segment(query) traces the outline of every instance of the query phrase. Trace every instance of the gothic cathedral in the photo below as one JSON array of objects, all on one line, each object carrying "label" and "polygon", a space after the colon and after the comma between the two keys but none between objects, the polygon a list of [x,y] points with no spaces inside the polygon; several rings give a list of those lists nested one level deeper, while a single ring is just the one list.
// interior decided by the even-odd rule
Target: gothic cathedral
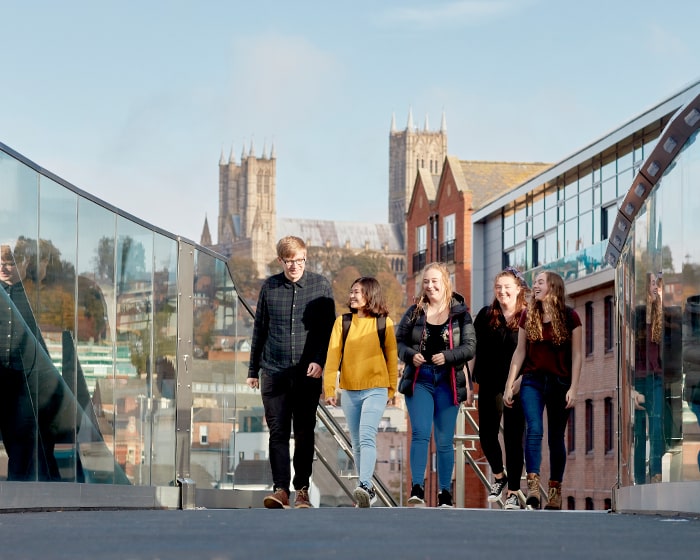
[{"label": "gothic cathedral", "polygon": [[224,160],[223,152],[219,164],[219,213],[217,227],[217,250],[229,258],[234,254],[250,258],[257,264],[259,275],[264,276],[267,272],[267,265],[276,258],[275,246],[277,241],[276,226],[277,219],[276,206],[276,158],[274,144],[268,157],[265,147],[260,158],[256,157],[252,141],[247,154],[244,146],[241,155],[240,165],[236,163],[232,150],[228,161]]},{"label": "gothic cathedral", "polygon": [[403,131],[397,131],[394,115],[391,124],[389,154],[389,194],[388,203],[389,223],[405,225],[406,214],[413,190],[419,168],[429,168],[431,175],[440,175],[444,161],[447,155],[447,131],[445,114],[443,112],[439,131],[430,131],[427,115],[423,130],[418,130],[413,123],[412,111],[409,110],[407,126]]},{"label": "gothic cathedral", "polygon": [[276,210],[276,158],[274,144],[268,156],[264,147],[261,158],[256,157],[252,140],[248,152],[244,147],[238,164],[232,150],[227,162],[222,152],[219,164],[219,212],[217,224],[217,243],[213,243],[206,218],[200,243],[230,258],[233,254],[255,261],[261,279],[269,274],[268,265],[276,259],[275,248],[278,236],[295,235],[303,238],[309,246],[344,248],[359,252],[369,249],[384,252],[398,276],[405,272],[405,225],[407,208],[410,201],[419,168],[428,168],[432,175],[440,175],[447,153],[447,134],[445,116],[443,112],[440,131],[430,131],[427,116],[422,131],[414,127],[412,112],[410,109],[405,130],[397,131],[393,114],[389,142],[389,179],[388,224],[364,224],[349,222],[345,225],[337,222],[314,219],[279,219]]}]

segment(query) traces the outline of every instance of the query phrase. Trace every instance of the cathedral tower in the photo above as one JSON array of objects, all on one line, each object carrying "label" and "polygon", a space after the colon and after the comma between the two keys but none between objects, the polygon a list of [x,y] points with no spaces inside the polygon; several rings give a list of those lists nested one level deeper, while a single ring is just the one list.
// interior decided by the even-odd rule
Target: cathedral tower
[{"label": "cathedral tower", "polygon": [[430,131],[427,115],[423,130],[418,130],[413,123],[412,109],[409,109],[408,121],[405,130],[397,131],[394,115],[392,115],[389,152],[389,198],[388,202],[389,224],[404,224],[418,170],[420,168],[428,169],[431,175],[440,175],[447,152],[447,131],[445,115],[443,111],[440,131]]},{"label": "cathedral tower", "polygon": [[261,277],[267,275],[267,264],[276,258],[276,158],[274,144],[268,157],[265,146],[261,158],[256,157],[252,140],[248,153],[243,145],[240,164],[236,163],[233,148],[227,162],[222,153],[219,165],[219,212],[217,228],[218,251],[229,257],[234,255],[253,259]]}]

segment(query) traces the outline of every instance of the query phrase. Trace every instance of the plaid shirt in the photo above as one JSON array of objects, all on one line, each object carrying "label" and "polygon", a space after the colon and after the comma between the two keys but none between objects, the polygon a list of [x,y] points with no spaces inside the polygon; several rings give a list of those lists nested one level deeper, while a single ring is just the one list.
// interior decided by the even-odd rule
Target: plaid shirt
[{"label": "plaid shirt", "polygon": [[331,332],[335,317],[335,306],[330,285],[326,278],[318,274],[306,271],[298,281],[293,283],[286,278],[283,273],[271,276],[264,282],[259,295],[256,311],[250,356],[249,377],[258,378],[260,368],[271,374],[280,373],[299,366],[305,370],[312,361],[324,367]]}]

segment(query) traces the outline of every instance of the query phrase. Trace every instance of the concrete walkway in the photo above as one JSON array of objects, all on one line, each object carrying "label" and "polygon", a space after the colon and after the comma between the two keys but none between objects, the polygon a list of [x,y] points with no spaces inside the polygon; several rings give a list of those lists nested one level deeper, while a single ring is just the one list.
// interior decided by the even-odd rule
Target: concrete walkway
[{"label": "concrete walkway", "polygon": [[262,509],[166,511],[85,511],[0,513],[0,558],[16,560],[29,559],[180,560],[267,559],[420,559],[441,560],[461,558],[589,560],[607,558],[622,560],[697,558],[700,553],[700,518],[612,514],[604,512],[579,512],[517,511],[415,508],[377,508],[366,510],[347,508],[326,508],[309,510],[266,510]]}]

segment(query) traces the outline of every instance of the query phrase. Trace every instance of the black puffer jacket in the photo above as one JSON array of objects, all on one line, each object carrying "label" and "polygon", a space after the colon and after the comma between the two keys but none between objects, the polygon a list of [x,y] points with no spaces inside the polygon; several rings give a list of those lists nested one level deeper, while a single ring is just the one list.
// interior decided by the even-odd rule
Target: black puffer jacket
[{"label": "black puffer jacket", "polygon": [[[445,365],[451,369],[451,379],[455,404],[465,401],[467,397],[467,381],[463,366],[474,356],[476,345],[476,338],[471,316],[469,312],[463,296],[455,292],[452,296],[450,307],[449,319],[452,330],[452,348],[444,350]],[[425,313],[421,309],[417,317],[415,304],[408,308],[397,327],[396,334],[399,358],[403,361],[405,365],[398,389],[404,395],[411,396],[417,379],[417,371],[413,363],[413,357],[420,352],[420,344],[426,325]]]}]

